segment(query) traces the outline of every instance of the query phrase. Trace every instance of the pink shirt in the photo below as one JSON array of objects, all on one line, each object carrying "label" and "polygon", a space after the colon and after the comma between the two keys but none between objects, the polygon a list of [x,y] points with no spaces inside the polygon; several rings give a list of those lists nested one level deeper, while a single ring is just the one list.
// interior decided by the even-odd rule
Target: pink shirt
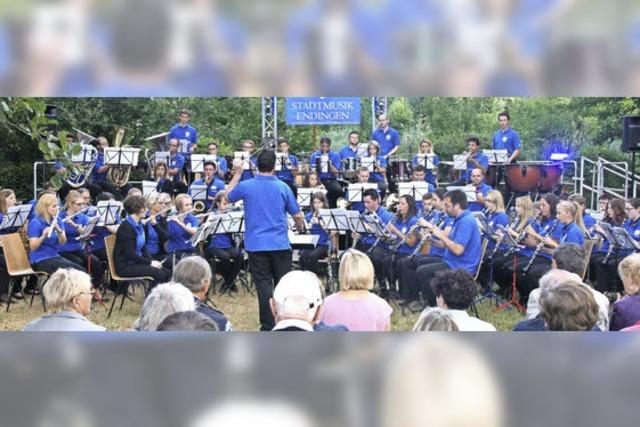
[{"label": "pink shirt", "polygon": [[383,299],[369,292],[359,299],[347,299],[339,292],[328,296],[323,304],[321,320],[328,324],[340,324],[344,325],[351,331],[386,331],[390,323],[390,317],[393,310],[391,306]]}]

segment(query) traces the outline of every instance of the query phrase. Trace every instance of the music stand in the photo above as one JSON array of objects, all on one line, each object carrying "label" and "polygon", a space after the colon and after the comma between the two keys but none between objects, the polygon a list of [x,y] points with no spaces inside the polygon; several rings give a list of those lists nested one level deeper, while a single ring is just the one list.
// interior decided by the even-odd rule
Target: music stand
[{"label": "music stand", "polygon": [[318,212],[319,222],[323,229],[329,232],[334,231],[341,232],[345,232],[350,230],[348,218],[347,210],[343,209],[320,209]]},{"label": "music stand", "polygon": [[497,150],[485,150],[481,151],[488,157],[490,164],[506,164],[508,160],[508,151],[505,149],[499,149]]},{"label": "music stand", "polygon": [[121,216],[122,206],[122,202],[112,201],[100,201],[97,205],[97,215],[96,215],[99,219],[98,226],[105,226],[116,225],[118,224],[118,220]]},{"label": "music stand", "polygon": [[640,243],[633,238],[625,228],[621,227],[615,227],[614,230],[615,236],[621,245],[621,249],[624,251],[630,250],[632,251],[636,251],[640,250]]},{"label": "music stand", "polygon": [[461,154],[463,155],[454,155],[453,158],[453,168],[456,170],[466,170],[467,168],[467,155]]},{"label": "music stand", "polygon": [[159,151],[154,153],[154,164],[164,163],[165,165],[169,165],[170,157],[170,152],[166,151]]},{"label": "music stand", "polygon": [[165,151],[167,147],[167,137],[169,134],[169,132],[166,132],[162,133],[145,138],[144,141],[153,141],[156,152],[163,151]]},{"label": "music stand", "polygon": [[311,247],[315,248],[320,237],[319,235],[311,234],[297,234],[290,230],[289,229],[288,234],[289,241],[292,246],[298,246]]},{"label": "music stand", "polygon": [[477,202],[477,197],[476,188],[473,186],[447,186],[447,191],[459,190],[465,193],[468,202]]},{"label": "music stand", "polygon": [[245,233],[244,215],[244,211],[237,211],[235,212],[229,212],[222,217],[220,228],[226,231],[220,233]]},{"label": "music stand", "polygon": [[414,201],[421,201],[424,194],[429,193],[429,183],[422,181],[413,181],[406,183],[398,183],[398,196],[400,197],[404,195],[411,195],[414,199]]},{"label": "music stand", "polygon": [[325,195],[327,191],[322,189],[300,188],[298,188],[297,202],[300,207],[311,207],[311,201],[312,195],[318,192],[321,192]]},{"label": "music stand", "polygon": [[238,151],[234,152],[234,160],[238,160],[242,161],[243,165],[243,170],[250,170],[251,168],[251,159],[250,161],[251,156],[249,153],[242,151]]},{"label": "music stand", "polygon": [[179,140],[180,144],[179,151],[179,153],[189,154],[192,152],[189,150],[191,142],[187,140]]},{"label": "music stand", "polygon": [[316,172],[319,174],[324,173],[328,173],[330,172],[330,168],[329,166],[330,162],[329,155],[323,154],[324,155],[317,156],[315,159],[315,165],[312,165],[316,168]]},{"label": "music stand", "polygon": [[190,190],[191,196],[193,200],[203,201],[207,200],[207,185],[201,184],[192,184],[190,188]]},{"label": "music stand", "polygon": [[200,224],[195,233],[190,239],[190,241],[195,248],[199,242],[204,241],[212,234],[220,234],[215,232],[219,229],[223,215],[211,215],[201,224]]},{"label": "music stand", "polygon": [[361,167],[366,167],[369,171],[370,172],[374,172],[374,168],[376,165],[376,159],[372,157],[361,157],[360,159]]},{"label": "music stand", "polygon": [[373,189],[377,190],[379,186],[375,183],[357,183],[353,184],[349,184],[347,190],[348,202],[352,203],[357,202],[363,202],[363,195],[365,191],[369,189]]},{"label": "music stand", "polygon": [[288,170],[286,163],[290,160],[288,154],[278,152],[274,154],[276,154],[276,158],[275,171],[284,171]]},{"label": "music stand", "polygon": [[436,168],[436,166],[434,162],[435,154],[425,154],[420,153],[416,154],[417,160],[416,164],[424,166],[426,170],[432,170]]},{"label": "music stand", "polygon": [[369,144],[367,143],[359,143],[357,147],[356,153],[356,157],[359,158],[364,156],[367,155],[368,151]]},{"label": "music stand", "polygon": [[0,230],[17,227],[22,227],[27,220],[34,206],[30,204],[24,204],[9,208],[7,214],[3,219],[2,224],[0,224]]},{"label": "music stand", "polygon": [[78,129],[74,128],[72,128],[76,133],[76,137],[78,141],[81,145],[90,144],[97,139],[91,135]]},{"label": "music stand", "polygon": [[204,163],[208,161],[215,162],[217,170],[217,157],[213,155],[207,154],[193,154],[190,156],[191,166],[191,172],[202,173],[204,172]]},{"label": "music stand", "polygon": [[146,197],[155,191],[157,187],[157,183],[154,181],[149,181],[146,180],[142,181],[142,186],[143,196]]},{"label": "music stand", "polygon": [[140,149],[131,147],[106,147],[105,150],[105,165],[122,166],[129,166],[136,167],[138,164],[138,158]]},{"label": "music stand", "polygon": [[350,231],[356,233],[361,234],[370,233],[366,227],[362,215],[358,211],[354,210],[349,210],[351,211],[347,211],[347,217],[348,223],[350,227]]},{"label": "music stand", "polygon": [[100,219],[98,216],[91,218],[88,223],[84,228],[84,232],[77,237],[77,240],[81,241],[85,241],[89,240],[92,236],[92,234]]}]

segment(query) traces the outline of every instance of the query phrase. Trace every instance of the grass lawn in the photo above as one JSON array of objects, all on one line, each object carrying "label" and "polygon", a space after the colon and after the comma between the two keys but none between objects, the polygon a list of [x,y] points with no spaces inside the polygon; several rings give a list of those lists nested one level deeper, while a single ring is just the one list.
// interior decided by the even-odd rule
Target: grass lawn
[{"label": "grass lawn", "polygon": [[[259,327],[257,298],[242,289],[236,297],[225,295],[221,296],[215,295],[213,299],[218,309],[222,310],[232,322],[236,330],[245,331],[257,331]],[[118,310],[120,299],[116,303],[112,317],[107,320],[107,315],[110,302],[104,308],[95,302],[92,306],[92,311],[89,317],[93,322],[106,327],[110,330],[130,330],[134,321],[138,316],[143,298],[142,291],[138,288],[133,296],[134,301],[126,300],[122,311]],[[42,305],[38,296],[37,296],[32,307],[29,307],[29,299],[19,301],[11,306],[10,312],[6,314],[4,305],[0,310],[0,330],[9,331],[19,331],[30,321],[43,314]],[[518,321],[523,319],[523,316],[513,309],[496,312],[494,306],[489,302],[483,302],[478,308],[479,315],[483,319],[495,325],[498,330],[505,331],[511,330]],[[392,331],[410,331],[419,314],[408,313],[403,317],[399,307],[394,306],[394,312],[392,316]],[[108,297],[112,298],[113,294],[109,293]]]}]

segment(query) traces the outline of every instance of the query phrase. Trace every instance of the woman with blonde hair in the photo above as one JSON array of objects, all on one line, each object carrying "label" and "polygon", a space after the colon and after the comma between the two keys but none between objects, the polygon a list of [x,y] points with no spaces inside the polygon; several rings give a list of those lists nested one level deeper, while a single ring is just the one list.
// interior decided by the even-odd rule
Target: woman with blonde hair
[{"label": "woman with blonde hair", "polygon": [[387,302],[370,291],[373,287],[374,281],[374,270],[373,265],[367,255],[357,250],[349,249],[343,254],[339,269],[340,291],[327,297],[324,302],[320,319],[323,323],[332,324],[341,324],[345,326],[351,331],[390,331],[390,317],[393,310]]},{"label": "woman with blonde hair", "polygon": [[623,259],[618,266],[618,272],[624,287],[624,296],[620,297],[613,305],[613,309],[611,317],[610,330],[617,331],[633,325],[640,321],[640,254],[636,253]]},{"label": "woman with blonde hair", "polygon": [[175,198],[176,214],[167,218],[168,225],[169,237],[167,244],[167,252],[175,257],[177,261],[187,254],[192,254],[196,252],[196,248],[190,241],[191,237],[195,234],[199,224],[199,220],[191,213],[193,210],[193,202],[191,197],[187,194],[180,194]]},{"label": "woman with blonde hair", "polygon": [[440,163],[440,158],[434,151],[433,144],[430,140],[425,138],[420,143],[419,149],[419,153],[413,156],[412,161],[412,168],[420,164],[426,167],[423,163],[419,162],[418,154],[423,155],[429,155],[433,162],[433,169],[426,169],[425,176],[425,182],[431,183],[434,187],[438,187],[437,186],[438,167]]},{"label": "woman with blonde hair", "polygon": [[48,313],[25,326],[24,331],[106,331],[104,327],[94,324],[85,317],[90,313],[92,297],[91,283],[90,278],[86,273],[77,270],[64,268],[57,271],[48,279],[43,288],[43,292]]}]

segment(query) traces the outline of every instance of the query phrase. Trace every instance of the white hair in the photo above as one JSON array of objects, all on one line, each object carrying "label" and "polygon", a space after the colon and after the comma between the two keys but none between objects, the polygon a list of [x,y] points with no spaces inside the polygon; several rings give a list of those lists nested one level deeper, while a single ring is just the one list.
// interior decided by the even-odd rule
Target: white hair
[{"label": "white hair", "polygon": [[559,269],[552,269],[540,278],[539,283],[540,293],[557,285],[563,282],[568,281],[582,283],[582,279],[576,274],[565,270]]},{"label": "white hair", "polygon": [[181,284],[171,282],[159,285],[153,289],[146,299],[141,309],[140,316],[134,324],[135,329],[142,331],[155,331],[160,323],[168,316],[177,312],[192,311],[196,309],[194,298],[191,292]]}]

